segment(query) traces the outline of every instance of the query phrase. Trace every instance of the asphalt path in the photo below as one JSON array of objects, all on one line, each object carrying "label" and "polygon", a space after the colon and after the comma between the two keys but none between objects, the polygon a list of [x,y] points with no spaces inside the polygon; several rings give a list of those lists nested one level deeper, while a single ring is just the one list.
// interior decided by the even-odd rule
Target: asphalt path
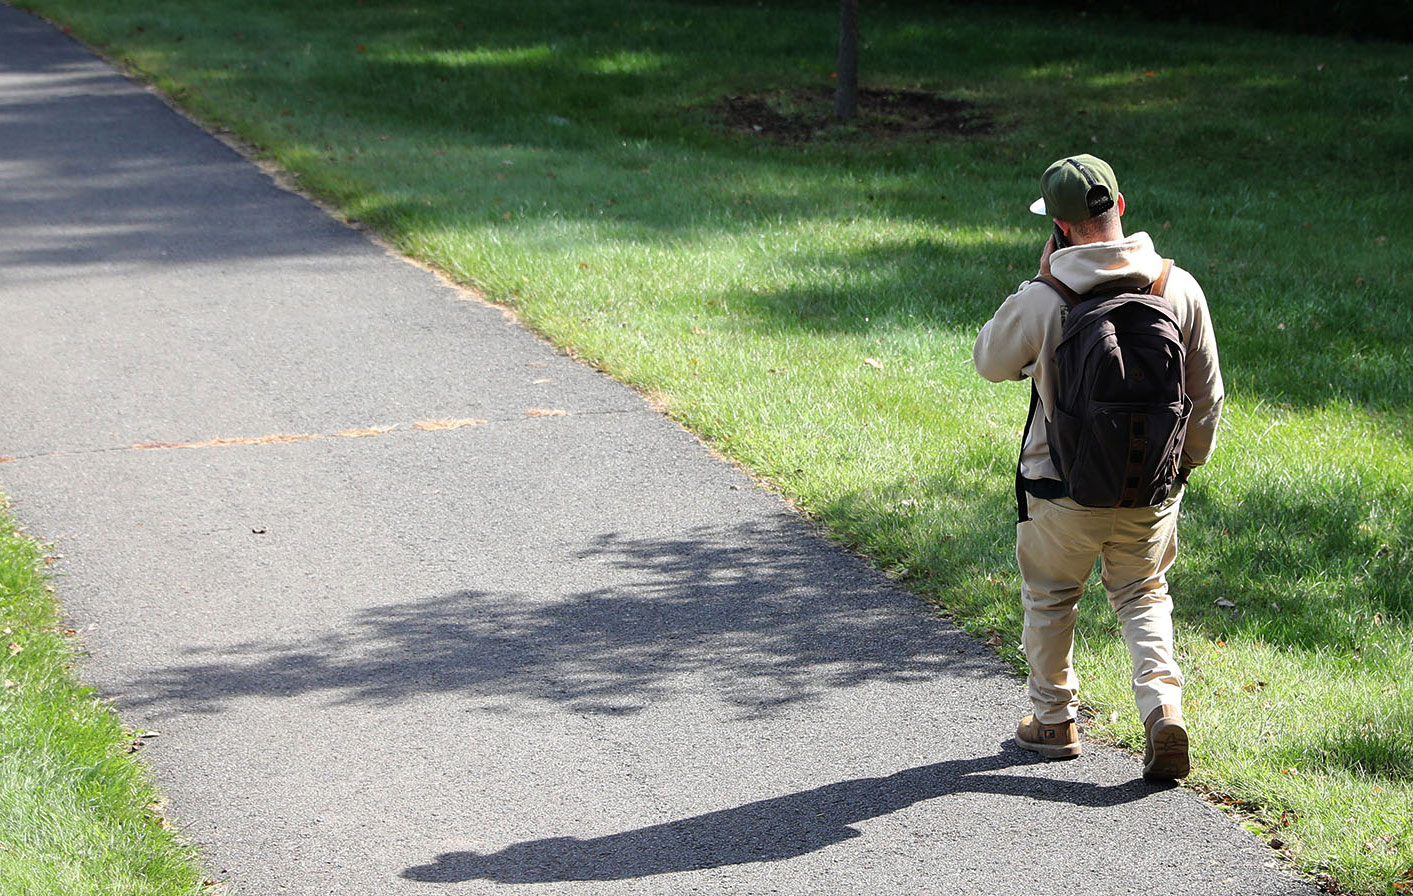
[{"label": "asphalt path", "polygon": [[990,652],[809,528],[786,506],[625,388],[557,352],[499,312],[392,254],[303,199],[45,23],[0,4],[0,482],[26,525],[60,552],[58,592],[90,652],[81,674],[113,699],[128,724],[157,732],[144,749],[176,825],[200,846],[211,874],[236,894],[688,893],[883,894],[1312,894],[1236,823],[1187,790],[1146,785],[1132,755],[1092,746],[1075,762],[1041,763],[1009,742],[1025,703],[1022,686]]}]

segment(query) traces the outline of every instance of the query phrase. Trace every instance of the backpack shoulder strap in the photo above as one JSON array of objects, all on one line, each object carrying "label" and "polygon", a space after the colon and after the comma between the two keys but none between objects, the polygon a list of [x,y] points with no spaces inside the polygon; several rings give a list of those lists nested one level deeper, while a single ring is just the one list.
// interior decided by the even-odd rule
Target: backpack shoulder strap
[{"label": "backpack shoulder strap", "polygon": [[[1029,521],[1027,494],[1045,492],[1039,496],[1052,498],[1063,496],[1066,490],[1064,484],[1051,480],[1028,480],[1022,475],[1020,458],[1018,459],[1016,473],[1016,492],[1018,524]],[[1048,286],[1060,296],[1069,310],[1080,303],[1082,297],[1052,275],[1038,274],[1034,279]],[[1032,386],[1029,410],[1022,434],[1021,454],[1041,403],[1038,390],[1032,378]]]},{"label": "backpack shoulder strap", "polygon": [[[1048,286],[1060,296],[1068,308],[1073,308],[1079,301],[1079,296],[1072,290],[1052,275],[1038,273],[1035,280]],[[1018,523],[1029,521],[1027,502],[1028,486],[1030,482],[1022,476],[1020,460],[1018,458],[1016,474],[1016,492]],[[1038,390],[1032,378],[1032,388],[1028,415],[1022,433],[1022,453],[1040,403]]]},{"label": "backpack shoulder strap", "polygon": [[1047,274],[1038,274],[1034,280],[1044,283],[1058,293],[1068,306],[1072,307],[1079,303],[1079,295],[1059,280],[1051,275]]},{"label": "backpack shoulder strap", "polygon": [[[1021,469],[1021,461],[1018,457],[1015,483],[1017,507],[1017,524],[1029,521],[1026,482]],[[1025,425],[1022,431],[1022,440],[1021,453],[1023,456],[1025,443],[1036,414],[1036,410],[1040,403],[1038,389],[1032,380],[1032,386],[1029,410]]]},{"label": "backpack shoulder strap", "polygon": [[1149,288],[1150,295],[1158,296],[1163,296],[1166,285],[1174,263],[1172,259],[1163,259],[1163,263],[1162,270],[1160,275]]}]

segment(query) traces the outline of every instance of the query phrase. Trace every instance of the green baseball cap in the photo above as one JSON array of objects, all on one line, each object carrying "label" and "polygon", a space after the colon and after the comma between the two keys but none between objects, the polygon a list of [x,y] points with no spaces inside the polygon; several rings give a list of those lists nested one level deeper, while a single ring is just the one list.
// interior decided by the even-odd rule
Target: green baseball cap
[{"label": "green baseball cap", "polygon": [[1041,197],[1029,207],[1033,213],[1072,222],[1082,221],[1101,214],[1114,206],[1119,192],[1115,176],[1109,164],[1091,154],[1082,154],[1057,160],[1047,168],[1040,179]]}]

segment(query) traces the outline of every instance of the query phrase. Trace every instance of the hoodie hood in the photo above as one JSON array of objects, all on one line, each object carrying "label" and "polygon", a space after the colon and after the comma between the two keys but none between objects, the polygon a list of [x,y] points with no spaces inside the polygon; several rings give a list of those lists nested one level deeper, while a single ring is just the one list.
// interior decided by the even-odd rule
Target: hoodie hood
[{"label": "hoodie hood", "polygon": [[1084,294],[1101,287],[1141,288],[1153,282],[1162,274],[1163,259],[1155,250],[1150,236],[1145,232],[1139,232],[1121,240],[1086,244],[1060,249],[1052,254],[1050,260],[1051,273],[1078,294]]}]

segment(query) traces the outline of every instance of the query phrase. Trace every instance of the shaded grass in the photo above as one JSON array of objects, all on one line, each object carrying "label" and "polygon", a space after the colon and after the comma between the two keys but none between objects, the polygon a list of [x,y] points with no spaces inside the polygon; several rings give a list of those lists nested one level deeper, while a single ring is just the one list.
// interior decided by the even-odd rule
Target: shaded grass
[{"label": "shaded grass", "polygon": [[0,623],[5,650],[0,651],[0,719],[0,894],[49,894],[121,896],[177,896],[207,892],[191,849],[180,842],[161,820],[157,795],[136,758],[133,733],[124,730],[115,714],[90,690],[75,683],[68,670],[76,657],[72,640],[64,636],[53,596],[45,580],[43,552],[37,543],[17,531],[8,513],[0,510]]},{"label": "shaded grass", "polygon": [[[1390,893],[1413,873],[1413,780],[1408,767],[1413,615],[1409,365],[1413,310],[1399,281],[1413,246],[1408,166],[1413,124],[1407,47],[1081,20],[1059,12],[871,11],[866,22],[865,84],[942,91],[984,110],[995,126],[982,137],[879,142],[843,128],[821,143],[779,147],[726,131],[712,111],[724,94],[827,86],[835,26],[829,9],[671,2],[253,3],[31,0],[151,79],[206,120],[232,129],[345,213],[488,294],[577,355],[652,394],[676,417],[773,484],[849,543],[1021,663],[1009,496],[1025,389],[984,384],[970,369],[970,341],[1005,293],[1031,272],[1046,229],[1024,212],[1046,163],[1080,146],[1110,158],[1124,177],[1130,232],[1145,229],[1203,283],[1213,307],[1231,401],[1218,455],[1196,478],[1184,512],[1182,555],[1173,576],[1198,759],[1196,784],[1253,813],[1305,871],[1329,873],[1358,892]],[[1141,738],[1128,691],[1128,660],[1104,600],[1085,600],[1077,656],[1094,735],[1135,746]]]}]

